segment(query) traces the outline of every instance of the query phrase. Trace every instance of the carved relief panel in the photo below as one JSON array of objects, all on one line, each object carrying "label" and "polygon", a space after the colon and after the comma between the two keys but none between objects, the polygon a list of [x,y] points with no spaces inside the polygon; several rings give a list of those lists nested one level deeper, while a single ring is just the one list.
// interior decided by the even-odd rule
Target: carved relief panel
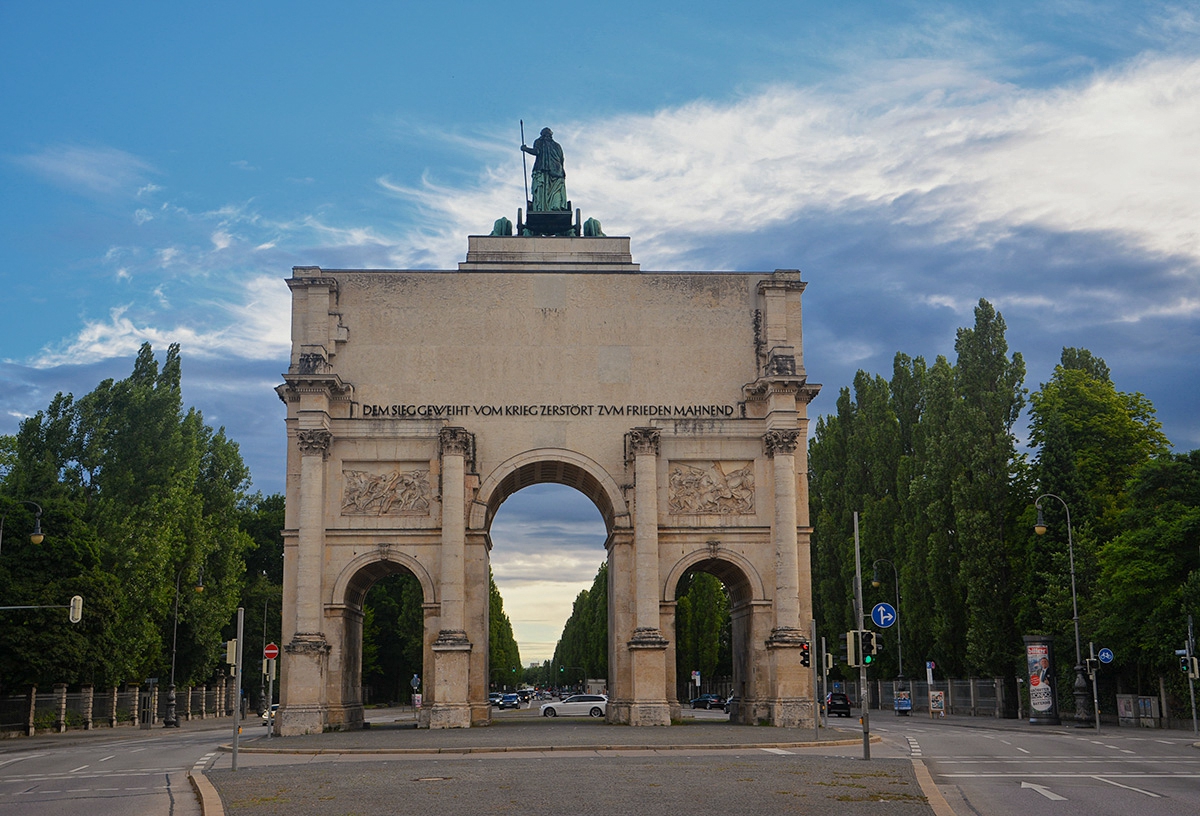
[{"label": "carved relief panel", "polygon": [[432,499],[428,465],[423,463],[399,464],[389,470],[386,466],[366,465],[356,468],[347,467],[343,471],[344,490],[342,500],[341,515],[398,516],[429,515]]},{"label": "carved relief panel", "polygon": [[669,463],[668,500],[669,513],[673,515],[696,514],[748,515],[755,513],[755,478],[753,461],[731,462],[674,462]]}]

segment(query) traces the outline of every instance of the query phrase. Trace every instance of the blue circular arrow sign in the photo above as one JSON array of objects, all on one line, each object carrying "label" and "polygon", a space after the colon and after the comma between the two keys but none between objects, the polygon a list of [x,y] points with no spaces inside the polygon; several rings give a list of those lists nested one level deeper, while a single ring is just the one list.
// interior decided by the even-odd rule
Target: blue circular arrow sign
[{"label": "blue circular arrow sign", "polygon": [[1111,649],[1103,648],[1098,652],[1098,659],[1103,663],[1107,664],[1112,662],[1114,658],[1114,654]]},{"label": "blue circular arrow sign", "polygon": [[871,616],[872,621],[878,626],[882,628],[887,628],[895,623],[897,616],[895,608],[887,603],[879,603],[872,609]]}]

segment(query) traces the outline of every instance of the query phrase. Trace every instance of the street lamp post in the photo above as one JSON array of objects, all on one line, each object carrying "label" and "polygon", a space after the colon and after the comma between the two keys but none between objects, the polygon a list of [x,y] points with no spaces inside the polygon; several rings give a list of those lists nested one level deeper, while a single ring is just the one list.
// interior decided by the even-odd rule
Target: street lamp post
[{"label": "street lamp post", "polygon": [[[35,522],[34,529],[30,536],[30,542],[36,545],[41,543],[44,539],[40,524],[43,511],[39,504],[28,500],[16,500],[23,504],[29,505],[35,508]],[[4,522],[8,513],[0,514],[0,549],[2,546]]]},{"label": "street lamp post", "polygon": [[901,616],[900,609],[900,595],[898,573],[893,562],[886,559],[878,559],[873,562],[873,573],[872,586],[876,588],[882,586],[878,570],[879,563],[886,563],[892,568],[894,578],[896,601],[896,620],[898,664],[898,679],[900,683],[900,688],[903,689],[904,676],[902,658]]},{"label": "street lamp post", "polygon": [[1077,727],[1089,727],[1091,723],[1088,710],[1087,682],[1082,657],[1077,601],[1075,567],[1073,553],[1073,532],[1068,505],[1060,496],[1047,493],[1037,498],[1035,504],[1038,514],[1035,529],[1036,534],[1040,536],[1045,534],[1048,528],[1044,520],[1041,500],[1047,498],[1053,498],[1061,503],[1066,514],[1068,533],[1068,546],[1070,571],[1075,650],[1075,679],[1073,689],[1073,695],[1075,702],[1075,718]]},{"label": "street lamp post", "polygon": [[[177,642],[177,634],[180,590],[180,581],[185,568],[178,571],[175,589],[172,649],[171,669],[170,680],[167,697],[166,713],[164,717],[164,727],[180,727],[176,712],[176,692],[175,677]],[[203,592],[202,574],[195,587],[196,592]]]}]

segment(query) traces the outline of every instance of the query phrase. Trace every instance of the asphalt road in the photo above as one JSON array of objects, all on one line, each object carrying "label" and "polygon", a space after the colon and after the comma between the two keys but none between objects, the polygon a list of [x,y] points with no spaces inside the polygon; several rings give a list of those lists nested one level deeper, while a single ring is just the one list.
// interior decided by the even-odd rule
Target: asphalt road
[{"label": "asphalt road", "polygon": [[1034,726],[1013,721],[989,728],[986,720],[964,726],[915,719],[902,724],[873,716],[872,720],[891,746],[902,740],[910,752],[925,762],[939,788],[958,815],[1023,816],[1035,811],[1084,816],[1200,816],[1200,750],[1192,746],[1197,739],[1191,732],[1105,727],[1097,735],[1092,729]]},{"label": "asphalt road", "polygon": [[33,738],[10,739],[0,743],[0,816],[80,816],[200,816],[201,810],[186,773],[199,761],[208,761],[217,755],[219,746],[232,740],[232,721],[227,719],[186,724],[178,729],[147,729],[119,728]]}]

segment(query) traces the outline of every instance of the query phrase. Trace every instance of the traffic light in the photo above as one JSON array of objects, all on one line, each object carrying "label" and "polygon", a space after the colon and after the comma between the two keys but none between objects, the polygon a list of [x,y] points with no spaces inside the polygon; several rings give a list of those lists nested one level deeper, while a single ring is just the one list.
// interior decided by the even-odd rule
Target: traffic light
[{"label": "traffic light", "polygon": [[826,652],[824,655],[824,666],[826,673],[832,670],[834,666],[834,656]]},{"label": "traffic light", "polygon": [[1086,672],[1089,678],[1094,676],[1098,670],[1098,660],[1094,658],[1086,658],[1085,661]]},{"label": "traffic light", "polygon": [[861,649],[860,638],[861,632],[857,630],[847,632],[845,636],[847,649],[847,658],[848,666],[853,667],[858,667],[862,665],[861,658]]},{"label": "traffic light", "polygon": [[807,642],[803,642],[800,647],[800,653],[801,665],[804,667],[811,667],[811,659],[810,644]]},{"label": "traffic light", "polygon": [[1191,659],[1185,655],[1180,657],[1180,669],[1182,672],[1190,674],[1191,670]]},{"label": "traffic light", "polygon": [[83,601],[82,596],[76,595],[70,599],[69,608],[69,620],[72,624],[76,624],[81,621]]},{"label": "traffic light", "polygon": [[1194,656],[1190,658],[1190,664],[1188,674],[1188,678],[1192,680],[1200,679],[1200,660]]},{"label": "traffic light", "polygon": [[861,633],[861,645],[862,665],[868,666],[874,661],[874,657],[876,653],[875,636],[875,632],[868,630],[863,630]]}]

